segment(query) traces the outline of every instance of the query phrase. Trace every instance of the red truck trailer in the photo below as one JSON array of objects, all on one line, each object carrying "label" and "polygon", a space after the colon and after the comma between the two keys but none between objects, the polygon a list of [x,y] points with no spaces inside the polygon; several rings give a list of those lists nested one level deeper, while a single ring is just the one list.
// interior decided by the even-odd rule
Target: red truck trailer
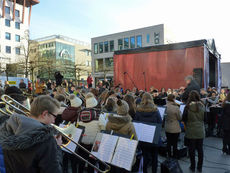
[{"label": "red truck trailer", "polygon": [[148,47],[133,49],[117,51],[114,54],[114,84],[116,85],[121,84],[124,89],[131,89],[135,87],[142,90],[149,90],[150,87],[153,86],[158,89],[165,88],[171,88],[175,89],[186,85],[184,79],[187,75],[193,75],[201,87],[207,88],[208,86],[221,88],[221,76],[220,61],[221,57],[216,49],[214,40],[197,40],[199,41],[194,41],[171,44]]}]

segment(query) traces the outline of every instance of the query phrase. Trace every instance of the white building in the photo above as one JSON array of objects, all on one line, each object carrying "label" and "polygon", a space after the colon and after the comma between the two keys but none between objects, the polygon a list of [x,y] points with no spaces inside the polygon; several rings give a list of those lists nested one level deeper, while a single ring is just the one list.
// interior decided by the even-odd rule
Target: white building
[{"label": "white building", "polygon": [[142,47],[155,46],[164,44],[173,43],[172,35],[163,23],[159,25],[157,25],[138,29],[122,32],[103,36],[97,37],[91,39],[92,53],[92,64],[93,70],[92,70],[95,83],[99,80],[103,80],[105,77],[112,80],[113,78],[113,57],[114,51],[121,50],[130,49],[134,49]]},{"label": "white building", "polygon": [[27,42],[28,42],[25,38],[27,31],[28,33],[30,22],[32,6],[38,4],[40,0],[0,0],[0,71],[4,70],[6,66],[6,64],[15,63],[19,60],[23,53],[23,51],[22,47],[27,47]]}]

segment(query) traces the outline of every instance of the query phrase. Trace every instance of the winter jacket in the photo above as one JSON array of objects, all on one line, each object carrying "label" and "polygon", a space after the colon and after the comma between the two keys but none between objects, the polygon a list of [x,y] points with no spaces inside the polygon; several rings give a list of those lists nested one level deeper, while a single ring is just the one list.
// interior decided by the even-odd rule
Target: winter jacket
[{"label": "winter jacket", "polygon": [[223,107],[223,119],[222,117],[223,125],[223,129],[229,131],[230,131],[230,102],[226,101],[224,106]]},{"label": "winter jacket", "polygon": [[165,119],[165,131],[168,133],[179,133],[181,132],[181,128],[179,122],[182,118],[179,105],[175,104],[177,103],[171,102],[169,101],[167,104],[166,114]]},{"label": "winter jacket", "polygon": [[0,145],[3,151],[6,170],[7,173],[51,173],[49,172],[62,173],[62,168],[61,166],[62,162],[61,148],[58,146],[54,137],[55,131],[53,127],[46,125],[44,125],[36,120],[22,115],[15,114],[10,117],[0,128]]},{"label": "winter jacket", "polygon": [[[153,103],[148,103],[150,104],[144,105],[140,104],[137,108],[137,110],[135,120],[138,121],[142,122],[153,123],[162,124],[162,120],[159,112],[157,108]],[[151,144],[141,142],[139,143],[143,146],[141,147],[147,147],[151,145],[152,146],[156,146]],[[159,137],[159,141],[157,146],[161,145],[161,141]]]},{"label": "winter jacket", "polygon": [[[185,133],[185,137],[189,139],[203,139],[205,136],[204,118],[204,113],[205,109],[203,104],[201,103],[203,102],[192,102],[189,104],[189,108],[188,106],[185,107],[182,120],[184,121],[186,128]],[[198,105],[198,109],[197,111],[197,107]]]},{"label": "winter jacket", "polygon": [[106,126],[106,130],[112,130],[116,133],[124,135],[127,135],[131,137],[133,134],[134,136],[133,140],[134,139],[137,140],[137,137],[136,132],[134,126],[132,122],[132,119],[130,115],[123,116],[114,114],[110,114],[108,117],[108,122]]},{"label": "winter jacket", "polygon": [[189,95],[190,92],[194,90],[196,90],[199,94],[200,92],[200,88],[198,84],[195,80],[192,80],[190,84],[188,84],[186,89],[185,90],[185,91],[182,96],[182,101],[186,103],[188,99]]},{"label": "winter jacket", "polygon": [[[1,146],[0,147],[0,173],[5,173],[6,171],[5,170],[4,157],[3,152]],[[2,124],[7,120],[9,119],[9,116],[5,115],[4,115],[0,113],[0,127],[1,125]]]},{"label": "winter jacket", "polygon": [[135,120],[138,121],[144,122],[155,123],[161,124],[162,122],[162,120],[159,112],[156,106],[152,103],[150,105],[150,103],[147,105],[142,105],[142,104],[137,107],[137,110]]},{"label": "winter jacket", "polygon": [[[79,121],[78,124],[86,128],[85,129],[81,142],[82,143],[88,145],[93,145],[94,142],[97,134],[98,133],[102,130],[105,130],[104,122],[101,122],[99,118],[97,119],[92,119],[91,121],[87,122]],[[93,107],[92,109],[94,110]]]}]

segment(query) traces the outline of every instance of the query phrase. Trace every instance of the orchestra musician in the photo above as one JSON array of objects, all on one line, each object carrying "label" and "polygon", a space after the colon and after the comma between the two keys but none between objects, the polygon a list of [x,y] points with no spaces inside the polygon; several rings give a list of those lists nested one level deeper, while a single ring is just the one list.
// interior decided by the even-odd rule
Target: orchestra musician
[{"label": "orchestra musician", "polygon": [[61,105],[54,99],[49,96],[38,96],[31,105],[30,117],[24,115],[16,114],[11,115],[9,119],[0,127],[0,144],[2,148],[4,156],[4,160],[7,173],[35,173],[39,172],[48,173],[53,172],[58,173],[62,173],[62,159],[61,150],[59,146],[57,146],[61,144],[61,137],[54,138],[56,131],[48,124],[54,123],[55,119]]}]

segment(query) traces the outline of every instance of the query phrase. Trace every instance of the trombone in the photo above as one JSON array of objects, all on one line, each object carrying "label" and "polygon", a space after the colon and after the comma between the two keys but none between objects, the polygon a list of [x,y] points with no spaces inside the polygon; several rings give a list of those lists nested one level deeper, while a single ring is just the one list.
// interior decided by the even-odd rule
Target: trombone
[{"label": "trombone", "polygon": [[[86,152],[94,158],[96,159],[104,165],[106,169],[104,170],[102,170],[91,163],[84,158],[79,155],[73,151],[69,149],[66,145],[62,144],[63,145],[59,146],[64,148],[75,156],[79,158],[81,160],[85,162],[90,166],[92,167],[99,172],[104,173],[105,173],[109,172],[111,168],[109,165],[98,158],[93,154],[86,149],[78,143],[73,140],[73,139],[63,132],[62,132],[64,128],[61,128],[53,124],[51,124],[58,132],[59,133],[64,137],[75,144],[77,146]],[[0,103],[4,103],[12,108],[19,113],[24,114],[22,115],[29,116],[30,114],[30,110],[12,98],[7,95],[2,95],[1,99],[2,99],[3,102]],[[70,135],[71,137],[71,134]]]}]

